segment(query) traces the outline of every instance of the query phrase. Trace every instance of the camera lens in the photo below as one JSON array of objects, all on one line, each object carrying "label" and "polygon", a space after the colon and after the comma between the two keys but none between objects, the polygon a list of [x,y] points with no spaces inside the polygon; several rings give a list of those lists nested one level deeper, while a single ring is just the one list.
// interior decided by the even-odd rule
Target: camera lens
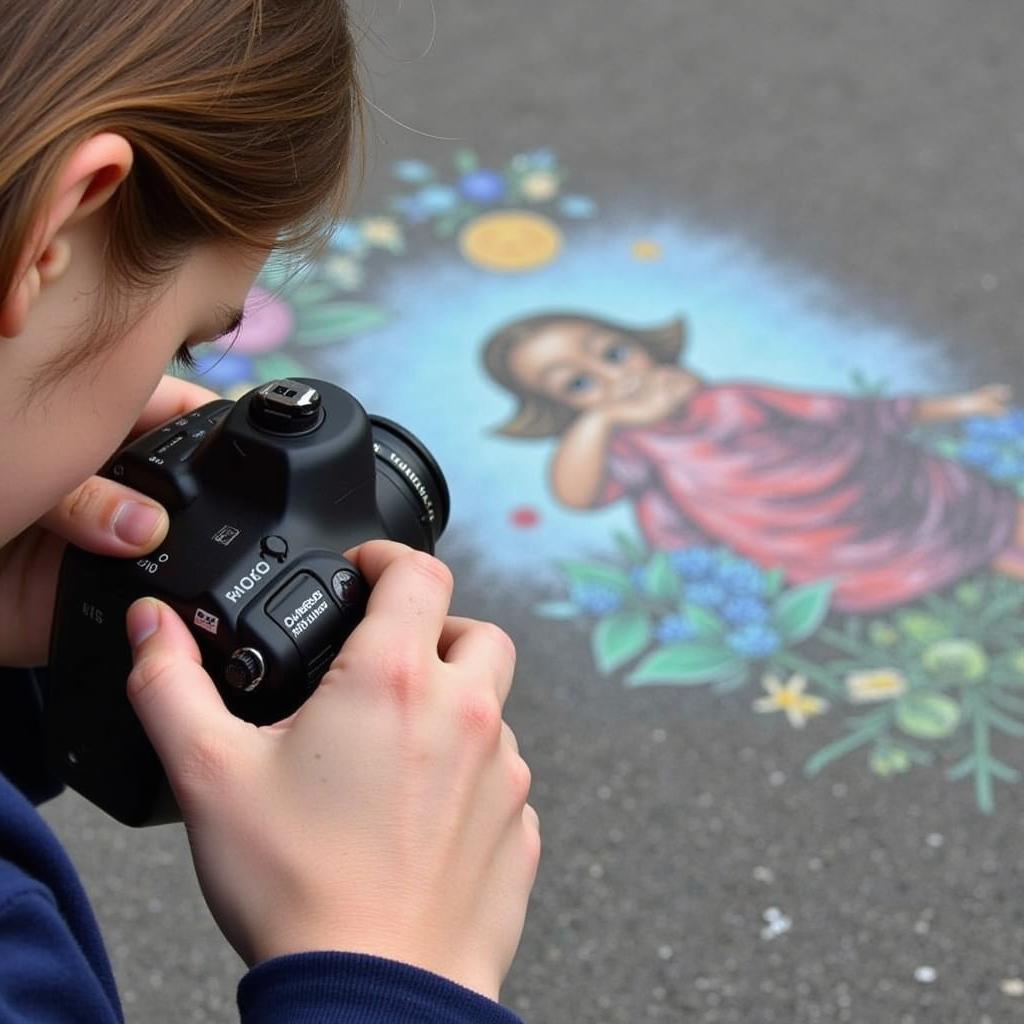
[{"label": "camera lens", "polygon": [[450,508],[448,488],[441,470],[427,449],[413,434],[394,422],[379,416],[370,416],[375,455],[377,460],[377,502],[385,526],[391,538],[431,552],[447,524]]}]

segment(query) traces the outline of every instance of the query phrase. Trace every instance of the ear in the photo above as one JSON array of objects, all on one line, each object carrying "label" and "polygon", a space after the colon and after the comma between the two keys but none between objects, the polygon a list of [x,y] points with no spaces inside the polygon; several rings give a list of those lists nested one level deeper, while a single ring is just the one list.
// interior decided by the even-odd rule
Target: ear
[{"label": "ear", "polygon": [[69,230],[105,205],[131,170],[133,159],[131,146],[124,137],[111,133],[103,133],[92,137],[78,146],[66,161],[46,202],[38,213],[36,222],[20,256],[10,291],[0,302],[0,337],[15,337],[24,330],[31,309],[44,286],[60,278],[66,270],[73,255],[68,237]]}]

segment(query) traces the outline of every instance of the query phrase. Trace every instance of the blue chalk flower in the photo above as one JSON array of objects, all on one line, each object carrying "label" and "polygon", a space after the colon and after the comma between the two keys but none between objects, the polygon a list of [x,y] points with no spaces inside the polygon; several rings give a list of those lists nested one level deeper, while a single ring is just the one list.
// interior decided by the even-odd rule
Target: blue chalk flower
[{"label": "blue chalk flower", "polygon": [[728,598],[728,592],[719,584],[715,582],[697,582],[687,586],[685,592],[685,600],[693,604],[703,607],[720,607]]},{"label": "blue chalk flower", "polygon": [[350,253],[360,253],[367,247],[359,225],[349,222],[344,222],[332,234],[330,242],[330,248],[337,252]]},{"label": "blue chalk flower", "polygon": [[676,643],[682,643],[694,639],[698,633],[697,628],[685,617],[679,614],[672,614],[664,617],[657,623],[655,630],[655,636],[660,644],[665,645]]},{"label": "blue chalk flower", "polygon": [[392,208],[394,212],[400,214],[408,224],[415,226],[430,220],[432,212],[420,199],[418,195],[396,197],[392,202]]},{"label": "blue chalk flower", "polygon": [[459,205],[459,196],[455,189],[450,186],[441,184],[430,184],[421,189],[415,197],[420,208],[431,214],[440,214],[449,212]]},{"label": "blue chalk flower", "polygon": [[778,633],[770,627],[762,624],[750,624],[739,629],[728,635],[726,641],[729,647],[738,653],[750,658],[765,658],[779,650],[783,644]]},{"label": "blue chalk flower", "polygon": [[423,161],[413,159],[396,161],[392,166],[392,173],[396,179],[411,184],[421,184],[432,179],[434,175],[433,169]]},{"label": "blue chalk flower", "polygon": [[588,197],[576,194],[564,196],[559,203],[559,210],[564,216],[574,219],[586,219],[594,216],[597,211],[596,203]]},{"label": "blue chalk flower", "polygon": [[647,571],[645,566],[638,565],[633,567],[629,571],[629,577],[635,589],[642,592],[646,590],[647,578]]},{"label": "blue chalk flower", "polygon": [[718,561],[713,549],[701,547],[691,547],[670,552],[670,562],[673,568],[687,581],[698,581],[710,577],[717,567]]},{"label": "blue chalk flower", "polygon": [[767,606],[761,601],[753,597],[742,595],[733,597],[724,602],[721,609],[723,615],[730,624],[736,626],[743,626],[768,622],[770,616],[770,612]]},{"label": "blue chalk flower", "polygon": [[610,587],[595,583],[587,583],[574,586],[571,591],[571,600],[585,612],[595,615],[606,615],[614,613],[622,607],[623,601],[620,594]]},{"label": "blue chalk flower", "polygon": [[975,440],[986,440],[1011,441],[1021,436],[1021,429],[1018,417],[1012,416],[1002,417],[974,417],[963,421],[963,430],[966,437]]},{"label": "blue chalk flower", "polygon": [[958,451],[959,458],[966,463],[983,468],[987,468],[993,465],[999,460],[1001,453],[1000,445],[996,440],[973,438],[965,441],[960,447]]},{"label": "blue chalk flower", "polygon": [[731,558],[720,563],[715,574],[717,581],[731,593],[736,595],[755,596],[762,594],[765,588],[765,576],[757,565],[744,559]]},{"label": "blue chalk flower", "polygon": [[1002,451],[993,462],[985,467],[990,475],[998,481],[1012,481],[1024,476],[1024,457],[1016,452]]},{"label": "blue chalk flower", "polygon": [[557,159],[553,151],[548,148],[540,148],[524,154],[529,165],[534,169],[551,170],[557,166]]},{"label": "blue chalk flower", "polygon": [[458,182],[458,190],[464,198],[472,202],[484,205],[500,202],[505,197],[506,185],[504,175],[494,170],[481,168],[462,175]]}]

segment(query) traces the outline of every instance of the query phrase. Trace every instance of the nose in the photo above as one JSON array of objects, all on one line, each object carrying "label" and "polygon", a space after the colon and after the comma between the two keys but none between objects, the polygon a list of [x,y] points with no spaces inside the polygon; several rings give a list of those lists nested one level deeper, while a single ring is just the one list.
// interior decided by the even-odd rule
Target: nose
[{"label": "nose", "polygon": [[600,380],[607,385],[613,384],[622,377],[625,371],[623,364],[610,362],[595,356],[588,355],[585,359],[586,371]]}]

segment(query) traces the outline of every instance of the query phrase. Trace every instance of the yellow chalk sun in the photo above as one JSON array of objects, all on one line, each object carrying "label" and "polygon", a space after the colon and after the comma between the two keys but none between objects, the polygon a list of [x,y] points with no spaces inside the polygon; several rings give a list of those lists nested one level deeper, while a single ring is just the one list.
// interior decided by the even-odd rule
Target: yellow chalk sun
[{"label": "yellow chalk sun", "polygon": [[530,270],[550,263],[561,251],[563,240],[561,232],[551,220],[536,213],[521,211],[498,211],[478,216],[460,232],[459,245],[465,258],[470,262],[489,270],[507,272]]}]

